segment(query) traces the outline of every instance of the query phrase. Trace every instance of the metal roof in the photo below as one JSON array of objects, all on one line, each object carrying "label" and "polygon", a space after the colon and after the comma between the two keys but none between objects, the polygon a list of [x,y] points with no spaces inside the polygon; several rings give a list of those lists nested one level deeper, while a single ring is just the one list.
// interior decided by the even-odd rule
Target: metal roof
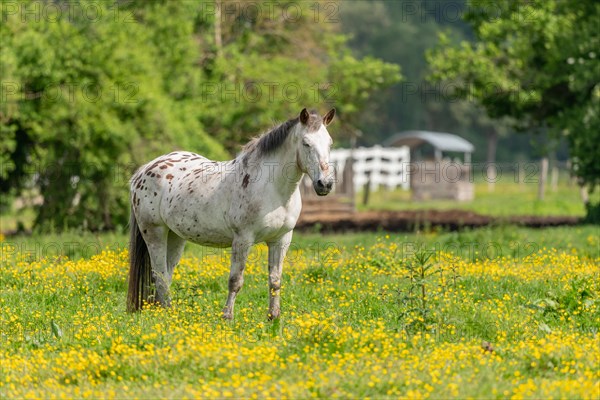
[{"label": "metal roof", "polygon": [[470,142],[459,136],[449,133],[422,131],[413,130],[399,133],[385,141],[385,145],[396,146],[406,145],[412,149],[426,143],[430,143],[433,147],[442,151],[449,151],[471,153],[474,151],[474,146]]}]

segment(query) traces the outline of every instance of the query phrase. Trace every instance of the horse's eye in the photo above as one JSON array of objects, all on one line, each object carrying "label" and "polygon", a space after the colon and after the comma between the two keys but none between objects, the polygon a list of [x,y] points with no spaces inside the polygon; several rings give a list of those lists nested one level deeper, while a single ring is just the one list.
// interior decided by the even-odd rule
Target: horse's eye
[{"label": "horse's eye", "polygon": [[310,147],[310,144],[306,142],[303,142],[303,146],[308,147]]}]

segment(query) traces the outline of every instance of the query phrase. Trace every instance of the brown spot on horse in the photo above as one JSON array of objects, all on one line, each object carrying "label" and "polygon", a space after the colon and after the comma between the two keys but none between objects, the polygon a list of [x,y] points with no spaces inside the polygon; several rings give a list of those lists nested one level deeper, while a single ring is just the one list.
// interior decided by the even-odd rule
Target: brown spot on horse
[{"label": "brown spot on horse", "polygon": [[250,177],[249,174],[246,174],[243,179],[242,186],[244,189],[248,187]]}]

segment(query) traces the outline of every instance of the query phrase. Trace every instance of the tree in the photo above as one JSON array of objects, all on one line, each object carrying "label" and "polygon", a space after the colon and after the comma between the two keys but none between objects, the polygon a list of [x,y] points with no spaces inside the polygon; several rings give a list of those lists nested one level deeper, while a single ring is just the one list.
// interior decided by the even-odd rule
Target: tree
[{"label": "tree", "polygon": [[293,115],[302,107],[323,107],[323,103],[337,108],[344,127],[333,127],[339,143],[339,134],[354,129],[357,113],[363,111],[377,92],[401,80],[399,66],[370,57],[356,58],[349,52],[346,37],[339,33],[335,3],[325,1],[305,2],[280,2],[264,1],[248,3],[229,0],[216,2],[215,7],[202,14],[198,33],[205,57],[202,66],[210,80],[204,84],[203,106],[207,109],[202,121],[207,130],[224,144],[228,150],[235,151],[251,136],[271,126],[283,116]]},{"label": "tree", "polygon": [[464,1],[446,3],[442,2],[397,0],[399,1],[367,1],[344,2],[340,10],[343,31],[350,37],[349,45],[357,55],[372,55],[400,65],[405,77],[401,83],[391,86],[373,98],[358,119],[357,125],[368,134],[361,139],[365,144],[379,143],[400,130],[422,129],[457,133],[475,144],[474,161],[495,162],[495,145],[499,137],[504,137],[511,133],[506,124],[488,119],[478,105],[466,99],[448,99],[443,96],[444,88],[430,83],[427,79],[428,68],[425,54],[428,49],[436,45],[439,32],[448,30],[459,39],[472,39],[472,32],[469,26],[456,16],[464,7]]},{"label": "tree", "polygon": [[407,7],[411,9],[420,7],[420,2],[399,0],[400,1],[351,1],[343,2],[340,7],[340,20],[343,31],[349,38],[348,43],[354,54],[359,57],[371,56],[380,58],[384,61],[400,65],[404,76],[403,80],[378,93],[377,97],[371,100],[362,115],[358,117],[358,126],[366,135],[360,140],[366,144],[378,143],[402,129],[412,129],[425,128],[431,121],[429,107],[436,100],[423,94],[423,79],[426,66],[424,55],[425,49],[434,45],[439,28],[435,20],[431,18],[421,19],[417,12],[407,12]]},{"label": "tree", "polygon": [[342,118],[358,113],[376,91],[400,79],[398,67],[373,59],[357,59],[348,53],[344,37],[338,33],[326,8],[330,2],[275,2],[133,0],[125,2],[46,2],[23,0],[2,7],[0,63],[1,70],[0,137],[0,194],[18,195],[25,185],[33,185],[43,197],[44,204],[37,209],[35,227],[43,230],[72,228],[109,229],[126,224],[128,213],[128,179],[136,167],[162,153],[183,148],[217,159],[226,159],[252,136],[308,106],[319,107],[322,103],[339,104]]},{"label": "tree", "polygon": [[[593,191],[600,183],[600,172],[596,158],[600,151],[599,107],[600,93],[600,66],[597,52],[599,47],[598,22],[600,18],[600,4],[594,1],[569,2],[536,0],[528,2],[503,1],[492,4],[482,0],[476,0],[469,3],[465,19],[474,28],[476,43],[464,42],[452,46],[449,37],[442,35],[439,46],[428,55],[433,80],[450,83],[456,88],[453,96],[474,99],[485,108],[491,118],[511,117],[520,130],[548,130],[556,135],[564,135],[568,140],[574,171],[581,183]],[[599,214],[600,200],[587,205],[589,218]]]},{"label": "tree", "polygon": [[[203,132],[193,101],[197,95],[188,88],[196,86],[200,75],[195,65],[198,51],[190,34],[195,21],[181,11],[176,16],[178,29],[163,29],[165,10],[157,6],[147,11],[143,21],[127,13],[118,13],[109,3],[84,1],[79,3],[60,3],[48,9],[44,2],[24,1],[2,8],[2,105],[0,109],[2,160],[1,193],[17,193],[24,183],[34,181],[45,202],[37,209],[36,225],[40,230],[71,228],[110,229],[127,221],[127,180],[133,168],[154,155],[182,146],[196,149],[212,157],[225,157],[226,153],[218,143]],[[84,11],[88,8],[95,11],[93,19]],[[171,76],[174,70],[178,78]]]}]

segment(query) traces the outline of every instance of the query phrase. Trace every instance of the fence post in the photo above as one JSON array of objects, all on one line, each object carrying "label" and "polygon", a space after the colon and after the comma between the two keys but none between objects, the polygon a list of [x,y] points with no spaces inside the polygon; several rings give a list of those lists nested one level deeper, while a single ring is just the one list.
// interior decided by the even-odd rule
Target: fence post
[{"label": "fence post", "polygon": [[538,200],[544,200],[545,189],[545,185],[547,180],[548,170],[548,158],[544,156],[541,160],[540,176],[538,190]]},{"label": "fence post", "polygon": [[364,184],[363,191],[363,205],[365,206],[368,204],[370,191],[371,181],[371,179],[369,175],[367,182]]},{"label": "fence post", "polygon": [[354,160],[352,155],[347,159],[342,173],[344,182],[346,186],[345,187],[343,193],[347,193],[351,201],[353,212],[356,209],[355,204],[356,204],[353,178],[354,170]]},{"label": "fence post", "polygon": [[556,192],[558,188],[559,171],[557,166],[555,162],[554,164],[551,171],[551,191]]},{"label": "fence post", "polygon": [[518,179],[519,189],[521,192],[524,191],[525,187],[525,181],[524,183],[525,177],[525,172],[521,161],[518,164]]},{"label": "fence post", "polygon": [[486,175],[488,191],[490,193],[495,191],[495,181],[497,177],[497,175],[493,180],[490,178],[492,169],[492,163],[488,163],[486,167]]}]

